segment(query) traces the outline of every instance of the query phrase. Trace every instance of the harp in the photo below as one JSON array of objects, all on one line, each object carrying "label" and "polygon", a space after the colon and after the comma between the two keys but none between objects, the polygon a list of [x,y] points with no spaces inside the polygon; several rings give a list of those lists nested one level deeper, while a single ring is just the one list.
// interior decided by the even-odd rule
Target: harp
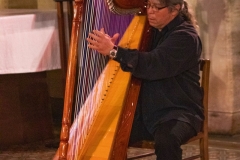
[{"label": "harp", "polygon": [[[150,27],[147,25],[146,16],[142,15],[137,15],[137,13],[144,13],[144,1],[134,0],[130,1],[126,0],[95,0],[95,4],[87,5],[92,0],[74,0],[74,14],[72,26],[71,40],[70,44],[64,101],[64,107],[60,140],[60,145],[54,159],[98,159],[125,159],[130,132],[141,83],[138,79],[132,77],[130,73],[124,72],[121,70],[119,64],[112,60],[106,60],[105,56],[102,61],[109,61],[107,63],[103,68],[101,73],[97,79],[84,102],[77,102],[81,109],[75,108],[76,115],[72,123],[73,100],[79,98],[74,98],[75,91],[76,68],[87,68],[81,65],[81,60],[77,60],[78,44],[79,39],[84,41],[84,29],[81,29],[82,25],[88,28],[90,27],[84,23],[91,21],[91,18],[87,20],[83,18],[84,13],[88,13],[87,9],[93,5],[108,4],[110,10],[116,14],[135,14],[129,19],[132,19],[119,43],[120,46],[130,48],[137,48],[140,50],[146,50],[146,42],[150,39],[151,35]],[[86,58],[80,54],[82,61],[92,60],[91,55]],[[79,47],[86,53],[86,47],[83,43]],[[85,72],[80,71],[77,75],[81,77]],[[93,14],[92,17],[98,16],[97,14]],[[85,94],[85,90],[80,93]],[[112,30],[110,26],[108,30]],[[144,40],[140,39],[144,36]]]}]

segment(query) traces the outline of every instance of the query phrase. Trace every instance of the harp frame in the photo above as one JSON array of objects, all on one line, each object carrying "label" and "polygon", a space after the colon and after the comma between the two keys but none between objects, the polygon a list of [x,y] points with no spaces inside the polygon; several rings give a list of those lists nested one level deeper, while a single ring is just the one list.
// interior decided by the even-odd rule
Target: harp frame
[{"label": "harp frame", "polygon": [[[72,107],[74,98],[74,88],[76,72],[77,60],[77,56],[79,33],[81,22],[82,15],[84,10],[83,5],[85,0],[75,0],[74,7],[74,14],[72,26],[70,45],[69,52],[67,73],[66,80],[65,92],[64,101],[64,106],[62,122],[62,127],[60,137],[60,141],[59,148],[56,155],[54,159],[67,159],[68,145],[69,136],[71,125],[71,121]],[[128,93],[127,98],[125,102],[118,126],[117,136],[115,136],[119,138],[115,138],[111,156],[111,159],[125,159],[131,129],[131,125],[133,121],[135,111],[138,98],[138,94],[140,90],[141,84],[140,80],[132,76]],[[138,0],[134,0],[130,2],[126,0],[114,0],[106,0],[110,5],[110,10],[118,14],[124,10],[129,10],[127,9],[133,8],[134,12],[138,11],[138,14],[146,14],[144,7],[144,0],[140,2]],[[147,43],[151,37],[151,30],[149,25],[146,20],[143,35],[144,39],[142,41],[139,50],[142,51],[147,50]],[[115,8],[125,8],[126,9],[120,10]],[[129,12],[125,13],[126,14],[130,14]]]}]

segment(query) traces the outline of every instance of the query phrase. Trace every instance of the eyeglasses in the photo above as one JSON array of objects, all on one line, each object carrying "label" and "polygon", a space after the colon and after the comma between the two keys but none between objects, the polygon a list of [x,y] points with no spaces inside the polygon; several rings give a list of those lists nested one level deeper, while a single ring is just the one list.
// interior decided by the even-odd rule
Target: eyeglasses
[{"label": "eyeglasses", "polygon": [[147,2],[145,6],[146,6],[147,10],[148,9],[151,7],[154,12],[156,12],[165,8],[169,6],[159,7],[158,7],[154,4],[150,4],[152,3]]}]

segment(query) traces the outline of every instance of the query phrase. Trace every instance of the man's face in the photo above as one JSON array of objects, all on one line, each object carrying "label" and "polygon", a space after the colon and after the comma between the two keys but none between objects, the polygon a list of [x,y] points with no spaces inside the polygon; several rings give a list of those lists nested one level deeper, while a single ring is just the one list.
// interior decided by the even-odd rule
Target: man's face
[{"label": "man's face", "polygon": [[164,26],[165,26],[174,18],[171,11],[169,10],[168,6],[165,6],[162,4],[157,0],[148,0],[147,5],[147,12],[149,23],[152,26],[156,28],[161,30]]}]

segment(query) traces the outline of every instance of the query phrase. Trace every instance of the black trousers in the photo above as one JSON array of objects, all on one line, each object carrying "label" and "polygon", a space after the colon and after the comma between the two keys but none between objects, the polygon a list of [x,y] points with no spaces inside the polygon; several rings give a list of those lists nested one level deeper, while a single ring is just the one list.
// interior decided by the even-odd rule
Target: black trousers
[{"label": "black trousers", "polygon": [[138,124],[133,126],[133,128],[131,134],[129,143],[130,145],[142,140],[154,140],[155,144],[155,151],[157,158],[157,160],[181,160],[182,158],[182,152],[181,145],[185,143],[191,138],[196,135],[196,132],[192,126],[191,126],[187,123],[181,121],[175,120],[171,120],[166,122],[165,122],[158,125],[154,135],[151,135],[151,134],[147,132],[146,128]]}]

